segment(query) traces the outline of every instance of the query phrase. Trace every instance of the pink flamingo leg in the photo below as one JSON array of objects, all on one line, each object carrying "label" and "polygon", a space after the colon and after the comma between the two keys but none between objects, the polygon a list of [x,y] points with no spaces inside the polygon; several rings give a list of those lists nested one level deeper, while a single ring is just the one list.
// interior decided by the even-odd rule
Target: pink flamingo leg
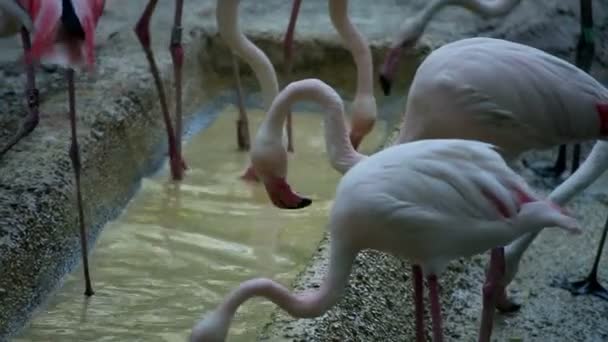
[{"label": "pink flamingo leg", "polygon": [[182,76],[184,53],[182,43],[182,24],[183,0],[176,0],[175,5],[174,25],[173,25],[171,38],[170,49],[174,72],[175,103],[176,107],[175,112],[175,122],[176,152],[182,164],[181,166],[182,170],[188,169],[182,155],[182,139],[183,133],[182,110]]},{"label": "pink flamingo leg", "polygon": [[418,265],[413,265],[412,270],[414,290],[415,316],[416,332],[416,342],[425,342],[424,316],[423,295],[423,276],[421,267]]},{"label": "pink flamingo leg", "polygon": [[[39,123],[39,92],[36,86],[34,65],[30,62],[26,61],[26,76],[27,80],[26,87],[26,94],[28,106],[28,114],[25,120],[16,134],[0,151],[0,156],[4,154],[20,141],[23,138],[32,132]],[[21,28],[21,36],[25,55],[28,55],[29,51],[31,48],[31,42],[29,33],[26,28]]]},{"label": "pink flamingo leg", "polygon": [[498,247],[491,250],[490,266],[486,276],[486,280],[483,289],[483,300],[482,313],[479,336],[478,339],[479,342],[489,342],[491,338],[493,323],[494,312],[496,303],[499,293],[499,285],[501,280],[504,275],[506,267],[503,247]]},{"label": "pink flamingo leg", "polygon": [[[295,30],[295,27],[301,3],[301,0],[293,0],[292,9],[288,26],[284,40],[284,52],[285,74],[285,78],[286,82],[290,82],[293,63],[293,46]],[[293,141],[292,116],[291,109],[287,117],[286,123],[288,139],[288,146],[287,150],[290,152],[294,152]]]},{"label": "pink flamingo leg", "polygon": [[69,153],[74,170],[76,189],[81,245],[81,250],[83,263],[85,282],[85,296],[92,296],[94,293],[91,282],[89,271],[88,258],[87,237],[84,219],[83,203],[81,191],[81,163],[77,138],[76,125],[75,93],[74,80],[74,70],[70,68],[66,72],[66,76],[68,84],[69,102],[69,114],[71,130],[71,144]]},{"label": "pink flamingo leg", "polygon": [[156,6],[158,0],[150,0],[135,27],[135,32],[142,46],[149,64],[150,71],[152,74],[158,94],[164,121],[167,133],[171,173],[174,180],[179,180],[183,179],[184,168],[185,164],[180,154],[178,154],[175,134],[169,113],[166,97],[158,69],[150,43],[149,22]]},{"label": "pink flamingo leg", "polygon": [[431,306],[431,313],[433,332],[433,342],[443,342],[443,333],[442,326],[441,309],[439,297],[439,289],[438,280],[436,275],[429,275],[427,279],[429,290],[429,294]]},{"label": "pink flamingo leg", "polygon": [[236,85],[237,101],[238,106],[239,114],[236,124],[237,132],[237,141],[238,147],[240,151],[248,151],[250,148],[250,138],[248,120],[247,113],[245,107],[241,83],[240,76],[239,62],[237,57],[233,52],[232,54],[233,71]]}]

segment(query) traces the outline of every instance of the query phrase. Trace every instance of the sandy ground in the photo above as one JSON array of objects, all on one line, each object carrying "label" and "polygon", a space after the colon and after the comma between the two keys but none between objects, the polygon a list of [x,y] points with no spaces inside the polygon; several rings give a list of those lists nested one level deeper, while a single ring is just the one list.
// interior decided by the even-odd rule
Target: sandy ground
[{"label": "sandy ground", "polygon": [[[67,151],[67,122],[64,83],[61,72],[51,69],[38,71],[43,113],[39,129],[0,159],[0,305],[0,336],[21,326],[16,320],[39,303],[66,270],[56,259],[60,255],[74,255],[75,235],[60,233],[75,223],[71,204],[73,188]],[[520,337],[528,341],[602,341],[608,339],[608,304],[589,297],[575,297],[547,285],[554,277],[563,274],[578,278],[587,272],[605,216],[605,182],[574,201],[571,207],[583,220],[587,233],[575,238],[551,231],[544,232],[525,257],[512,291],[524,305],[519,314],[497,317],[494,339],[502,341]],[[280,313],[274,317],[280,322],[265,328],[263,336],[291,336],[288,340],[410,341],[413,324],[408,264],[380,253],[370,252],[361,255],[344,299],[337,307],[319,319],[294,322]],[[102,133],[130,123],[138,117],[131,111],[149,106],[154,99],[145,61],[131,30],[141,10],[142,2],[107,0],[107,8],[98,30],[98,67],[95,76],[78,75],[82,112],[80,133],[84,140],[83,157],[100,158],[96,146],[111,140]],[[505,20],[482,21],[463,9],[448,9],[437,16],[420,43],[421,50],[461,38],[479,35],[503,38],[532,45],[572,61],[578,30],[578,0],[550,0],[544,1],[524,0]],[[451,340],[475,340],[479,309],[483,256],[471,260],[454,262],[442,278],[446,336]],[[300,75],[312,76],[311,61],[351,63],[348,55],[307,48],[338,40],[326,14],[326,1],[308,0],[303,2],[297,33],[299,51],[295,66],[308,70]],[[385,47],[402,20],[423,5],[424,0],[375,2],[372,7],[367,0],[352,0],[350,7],[352,19],[374,46],[375,63],[380,64],[378,47]],[[6,143],[24,116],[22,67],[16,60],[20,53],[18,39],[3,39],[0,43],[0,143]],[[243,28],[254,37],[270,37],[274,49],[267,54],[278,64],[280,47],[277,43],[287,23],[290,1],[266,0],[262,2],[242,1]],[[184,37],[187,43],[214,32],[214,0],[186,1]],[[592,74],[601,80],[608,80],[608,21],[606,12],[608,0],[596,0],[596,56]],[[166,79],[169,56],[167,48],[173,8],[170,0],[161,1],[153,22],[154,46]],[[34,287],[28,278],[15,274],[14,260],[21,252],[42,256],[22,265],[37,282],[48,282],[44,291],[13,295],[14,288]],[[317,253],[295,287],[300,289],[317,285],[323,270],[325,244]],[[101,106],[102,110],[94,110],[101,98],[116,98],[116,106]],[[206,42],[207,54],[214,55],[219,47]],[[156,120],[149,125],[159,135],[160,122]],[[103,222],[107,215],[93,215],[98,222]],[[608,283],[604,265],[602,280]],[[7,317],[9,311],[21,316]],[[534,180],[540,189],[547,189]]]}]

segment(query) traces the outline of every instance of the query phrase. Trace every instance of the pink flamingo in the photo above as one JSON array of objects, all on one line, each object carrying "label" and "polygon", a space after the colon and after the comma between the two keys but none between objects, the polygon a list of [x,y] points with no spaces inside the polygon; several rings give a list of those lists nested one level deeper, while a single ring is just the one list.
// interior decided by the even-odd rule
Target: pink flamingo
[{"label": "pink flamingo", "polygon": [[[446,44],[429,55],[417,71],[410,89],[405,113],[397,144],[425,139],[458,138],[485,141],[500,147],[499,152],[507,161],[513,161],[525,151],[548,148],[556,145],[594,139],[604,139],[608,134],[608,90],[583,71],[561,59],[529,46],[492,38],[469,38]],[[271,200],[278,208],[293,209],[302,208],[310,204],[311,200],[293,191],[286,179],[288,167],[286,157],[273,128],[283,121],[285,108],[279,107],[262,123],[252,146],[253,165],[264,184]],[[587,159],[575,173],[548,196],[552,200],[561,206],[597,179],[608,167],[608,142],[599,140]],[[337,171],[344,173],[360,161],[362,155],[351,153],[352,147],[347,138],[347,125],[342,117],[326,117],[325,134],[330,162]],[[506,274],[503,286],[508,285],[516,273],[519,261],[536,234],[530,234],[506,247]],[[517,306],[507,300],[504,288],[498,299],[498,308],[503,311],[515,310]],[[606,292],[600,287],[594,286],[594,293]]]},{"label": "pink flamingo", "polygon": [[[328,2],[329,8],[329,12],[332,24],[351,53],[356,64],[357,76],[357,87],[355,96],[350,109],[351,124],[350,139],[353,146],[357,149],[365,136],[371,132],[375,124],[377,116],[377,107],[373,89],[373,64],[371,52],[368,42],[352,23],[348,16],[348,0],[331,0]],[[293,39],[291,33],[296,23],[300,5],[300,0],[294,0],[286,37],[289,37],[291,43]],[[288,55],[291,57],[291,50]]]},{"label": "pink flamingo", "polygon": [[149,0],[143,12],[134,29],[135,32],[147,58],[150,70],[157,90],[167,134],[171,174],[173,180],[182,180],[187,167],[182,155],[182,70],[184,55],[182,43],[182,24],[183,0],[175,0],[174,23],[171,36],[171,42],[169,48],[171,53],[174,75],[175,105],[175,130],[170,116],[165,91],[161,81],[160,74],[151,46],[151,39],[149,27],[150,20],[154,12],[158,0]]},{"label": "pink flamingo", "polygon": [[25,53],[29,116],[19,134],[25,135],[34,128],[38,121],[38,93],[36,89],[32,61],[41,61],[59,64],[67,68],[66,75],[68,85],[69,101],[69,114],[71,129],[71,144],[69,153],[74,170],[75,178],[82,255],[85,279],[85,295],[90,296],[94,294],[92,287],[89,273],[87,240],[81,192],[81,165],[76,130],[75,92],[74,81],[74,68],[85,67],[90,70],[94,65],[94,35],[96,26],[104,8],[104,0],[68,0],[56,1],[22,0],[18,3],[3,1],[1,8],[5,9],[11,6],[13,10],[24,10],[32,20],[34,33],[31,44],[25,16],[19,15],[24,26],[21,30]]},{"label": "pink flamingo", "polygon": [[[265,297],[293,316],[299,318],[318,317],[334,306],[342,295],[358,253],[365,249],[374,249],[410,260],[414,266],[414,276],[417,340],[424,341],[423,319],[422,274],[426,276],[429,288],[434,341],[443,341],[437,278],[451,259],[483,252],[494,247],[504,245],[524,234],[537,231],[548,226],[556,226],[572,232],[578,231],[577,222],[550,202],[538,199],[519,176],[508,167],[492,145],[475,141],[457,140],[424,140],[393,146],[366,158],[356,152],[348,142],[347,131],[338,132],[348,150],[348,154],[361,160],[340,180],[329,219],[330,245],[329,269],[320,288],[314,292],[295,295],[283,286],[269,279],[252,279],[243,283],[230,293],[224,301],[193,327],[190,341],[216,342],[225,340],[231,321],[239,306],[252,297],[258,296]],[[271,113],[283,112],[298,101],[309,100],[321,104],[325,109],[326,124],[339,128],[336,118],[344,119],[344,108],[339,96],[331,87],[318,80],[309,79],[292,83],[281,92],[270,109]],[[500,264],[495,256],[484,289],[484,307],[492,307],[493,291],[501,274]],[[489,341],[493,310],[483,310],[480,341]],[[272,128],[274,134],[280,133],[282,123],[274,119]],[[271,163],[277,155],[271,150],[266,150],[266,162]],[[255,139],[253,150],[262,141]],[[335,149],[331,144],[327,144],[328,151]]]},{"label": "pink flamingo", "polygon": [[471,11],[486,18],[505,16],[510,13],[513,8],[519,4],[521,0],[496,0],[492,1],[476,0],[432,0],[426,4],[422,11],[418,12],[415,16],[411,17],[404,23],[395,37],[382,65],[379,78],[381,86],[385,95],[389,95],[394,77],[398,71],[399,59],[403,49],[409,49],[413,48],[433,16],[443,8],[447,6],[458,6],[466,8]]},{"label": "pink flamingo", "polygon": [[[244,59],[252,69],[262,89],[262,93],[264,101],[264,107],[268,108],[279,91],[278,81],[274,67],[266,55],[241,32],[238,20],[238,7],[241,0],[218,0],[216,10],[216,17],[219,34],[231,49],[233,53]],[[258,181],[258,177],[250,163],[241,178],[250,181]],[[281,140],[283,144],[288,145],[286,132]]]}]

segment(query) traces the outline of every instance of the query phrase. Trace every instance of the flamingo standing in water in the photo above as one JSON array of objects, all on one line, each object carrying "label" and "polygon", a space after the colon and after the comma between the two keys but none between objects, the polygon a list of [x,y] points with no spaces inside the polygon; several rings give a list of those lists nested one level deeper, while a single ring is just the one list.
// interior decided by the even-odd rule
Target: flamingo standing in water
[{"label": "flamingo standing in water", "polygon": [[[253,71],[261,86],[264,103],[264,108],[268,108],[279,91],[278,81],[274,67],[266,55],[241,32],[238,20],[238,7],[241,0],[218,0],[216,8],[216,19],[219,33],[222,38],[228,45],[232,52],[245,60],[249,65]],[[258,177],[250,163],[241,178],[248,181],[258,181]],[[287,146],[286,133],[281,140]]]},{"label": "flamingo standing in water", "polygon": [[[454,138],[485,141],[500,147],[501,156],[512,162],[525,151],[548,148],[559,144],[598,139],[589,156],[577,171],[549,195],[550,200],[563,205],[599,177],[608,167],[608,142],[604,140],[608,135],[608,89],[572,64],[533,47],[493,38],[470,38],[447,44],[431,53],[419,67],[410,88],[404,120],[396,144],[418,140]],[[273,117],[268,115],[260,127],[252,148],[253,162],[272,202],[279,208],[292,209],[302,208],[310,204],[311,200],[293,191],[287,180],[287,160],[272,127],[282,122],[285,108],[279,107]],[[340,136],[348,127],[341,116],[326,118],[325,132],[330,162],[337,171],[345,173],[361,159],[351,153],[352,146]],[[512,281],[523,253],[537,234],[529,234],[505,248],[506,274],[503,284],[504,288]],[[503,311],[515,310],[517,306],[507,300],[506,292],[503,287],[498,302],[498,308]],[[601,286],[592,286],[593,294],[607,293]],[[267,164],[268,154],[276,154],[273,163]]]},{"label": "flamingo standing in water", "polygon": [[[357,87],[355,97],[352,103],[350,112],[351,122],[350,140],[356,150],[365,136],[371,132],[375,124],[377,116],[377,107],[373,89],[373,64],[371,52],[369,45],[365,38],[352,23],[348,16],[348,0],[331,0],[328,2],[330,18],[334,27],[351,53],[356,64],[357,76]],[[288,35],[296,23],[301,0],[295,0],[293,4],[291,17],[289,22],[288,31]]]},{"label": "flamingo standing in water", "polygon": [[143,12],[134,29],[137,37],[143,49],[147,59],[151,73],[153,77],[158,94],[162,114],[167,133],[169,154],[171,175],[173,180],[181,180],[187,167],[182,155],[182,69],[184,57],[182,42],[182,24],[183,0],[175,0],[174,24],[172,29],[171,42],[169,48],[171,53],[174,75],[175,103],[175,131],[173,125],[168,108],[167,99],[158,68],[151,46],[151,39],[149,27],[150,20],[156,7],[158,0],[149,0]]},{"label": "flamingo standing in water", "polygon": [[69,153],[74,170],[82,254],[85,280],[85,295],[90,296],[94,294],[89,273],[87,240],[81,191],[81,164],[76,129],[76,120],[74,74],[74,68],[85,67],[90,70],[94,65],[94,39],[95,29],[106,3],[102,0],[22,1],[17,2],[0,1],[3,17],[7,13],[23,10],[28,14],[34,24],[33,29],[34,34],[30,45],[30,39],[27,21],[24,15],[18,15],[23,25],[21,32],[25,53],[29,115],[19,134],[24,136],[35,127],[38,121],[38,94],[35,84],[33,61],[40,61],[59,64],[65,67],[69,98],[69,114],[71,130],[71,142]]},{"label": "flamingo standing in water", "polygon": [[[281,167],[281,155],[274,152],[274,144],[266,144],[260,137],[266,135],[280,136],[286,109],[299,101],[309,100],[321,104],[325,110],[325,123],[334,129],[335,139],[339,139],[344,152],[359,162],[340,180],[329,219],[330,245],[329,269],[321,286],[316,292],[294,295],[281,285],[269,279],[255,279],[244,282],[229,294],[225,300],[194,327],[190,341],[224,342],[231,321],[239,306],[252,297],[261,296],[270,300],[294,317],[303,318],[318,317],[334,306],[344,292],[357,254],[364,249],[374,249],[409,259],[414,265],[417,341],[424,341],[422,284],[422,274],[426,275],[429,287],[434,341],[443,341],[437,278],[451,259],[476,254],[497,246],[504,245],[525,233],[534,232],[548,226],[557,226],[573,232],[579,230],[576,221],[550,202],[539,200],[516,173],[510,169],[490,144],[461,140],[426,140],[393,146],[369,157],[360,154],[349,144],[347,131],[341,121],[345,120],[343,104],[338,94],[322,81],[309,79],[292,83],[279,94],[270,110],[271,125],[262,127],[252,147],[254,166]],[[484,293],[484,305],[493,308],[492,293],[501,275],[500,263],[494,258]],[[480,341],[489,341],[493,310],[483,310]],[[337,147],[327,140],[326,147],[330,155]]]}]

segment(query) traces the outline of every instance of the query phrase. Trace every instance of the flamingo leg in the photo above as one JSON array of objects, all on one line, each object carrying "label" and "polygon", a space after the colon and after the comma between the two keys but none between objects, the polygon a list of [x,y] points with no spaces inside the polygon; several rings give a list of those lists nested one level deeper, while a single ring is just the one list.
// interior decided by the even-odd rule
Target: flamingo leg
[{"label": "flamingo leg", "polygon": [[425,340],[424,318],[423,289],[423,276],[421,267],[418,265],[413,265],[412,268],[413,281],[414,291],[415,315],[416,333],[416,342],[424,342]]},{"label": "flamingo leg", "polygon": [[175,7],[174,24],[172,29],[171,40],[169,49],[171,54],[174,74],[175,102],[175,132],[176,146],[175,148],[177,156],[180,158],[182,171],[187,169],[186,163],[182,157],[182,139],[183,133],[182,110],[182,74],[184,57],[184,53],[182,43],[182,24],[183,0],[175,0]]},{"label": "flamingo leg", "polygon": [[88,261],[87,237],[84,219],[83,201],[81,191],[81,163],[77,138],[76,125],[75,93],[74,80],[74,69],[68,68],[66,72],[66,76],[68,84],[69,102],[69,114],[71,130],[71,143],[69,153],[74,171],[76,190],[81,245],[81,249],[85,281],[85,296],[92,296],[94,293],[91,283]]},{"label": "flamingo leg", "polygon": [[[284,49],[285,76],[285,82],[289,83],[291,79],[293,63],[293,51],[295,28],[299,11],[301,4],[301,0],[293,0],[292,9],[288,26],[285,36],[283,45]],[[286,123],[288,142],[287,150],[290,152],[294,152],[293,141],[292,116],[291,110],[290,110],[287,117]]]},{"label": "flamingo leg", "polygon": [[237,102],[238,106],[239,114],[236,124],[237,134],[237,143],[239,150],[244,151],[248,151],[250,148],[250,138],[248,120],[247,113],[245,107],[240,77],[240,73],[238,57],[233,52],[232,55],[233,70],[236,86]]},{"label": "flamingo leg", "polygon": [[590,294],[598,297],[604,300],[608,301],[608,290],[601,285],[598,280],[598,270],[599,264],[603,251],[608,231],[608,217],[607,219],[602,234],[592,269],[588,276],[583,280],[572,282],[564,281],[557,285],[560,287],[569,291],[574,295]]},{"label": "flamingo leg", "polygon": [[443,342],[443,332],[442,325],[441,310],[439,296],[439,289],[438,280],[436,275],[428,275],[427,278],[427,285],[429,288],[429,294],[431,306],[431,314],[433,333],[433,342]]},{"label": "flamingo leg", "polygon": [[[595,53],[595,49],[593,29],[593,23],[592,0],[580,0],[581,32],[576,49],[575,64],[582,70],[588,73],[591,67]],[[549,167],[543,167],[533,168],[531,169],[541,176],[557,178],[566,170],[566,145],[560,145],[557,159],[554,165]],[[581,146],[577,142],[574,146],[572,159],[571,172],[573,173],[578,169],[580,162]]]},{"label": "flamingo leg", "polygon": [[489,342],[491,338],[493,323],[494,312],[499,293],[499,285],[501,280],[504,275],[506,267],[503,247],[498,247],[491,250],[490,266],[486,275],[486,280],[483,287],[483,301],[480,329],[478,340],[480,342]]},{"label": "flamingo leg", "polygon": [[134,30],[143,49],[149,64],[150,72],[152,73],[155,84],[157,90],[167,134],[171,172],[173,180],[179,180],[183,179],[183,174],[185,166],[182,156],[178,154],[176,138],[169,112],[165,93],[153,52],[151,48],[149,26],[150,19],[155,9],[158,0],[150,0],[136,25]]},{"label": "flamingo leg", "polygon": [[[28,108],[28,114],[18,131],[15,135],[5,146],[0,149],[0,156],[4,154],[20,141],[23,138],[32,132],[39,123],[39,92],[36,86],[34,65],[30,62],[26,62],[26,93]],[[25,54],[26,56],[31,48],[30,35],[26,28],[21,28],[21,37]]]}]

